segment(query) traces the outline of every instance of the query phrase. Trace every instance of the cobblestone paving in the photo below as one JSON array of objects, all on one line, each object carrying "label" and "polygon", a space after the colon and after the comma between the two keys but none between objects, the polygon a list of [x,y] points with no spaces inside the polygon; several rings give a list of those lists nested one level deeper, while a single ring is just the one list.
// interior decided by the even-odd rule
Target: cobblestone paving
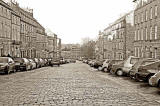
[{"label": "cobblestone paving", "polygon": [[146,87],[142,87],[140,84],[145,85],[144,83],[137,83],[130,81],[126,78],[122,78],[113,76],[106,73],[99,72],[96,70],[91,68],[85,64],[79,62],[77,63],[63,65],[60,67],[47,67],[26,72],[19,72],[14,74],[8,75],[0,75],[0,106],[39,106],[139,106],[159,106],[160,104],[158,101],[160,100],[160,96],[157,94],[152,94],[153,91],[158,91],[158,89],[154,88]]}]

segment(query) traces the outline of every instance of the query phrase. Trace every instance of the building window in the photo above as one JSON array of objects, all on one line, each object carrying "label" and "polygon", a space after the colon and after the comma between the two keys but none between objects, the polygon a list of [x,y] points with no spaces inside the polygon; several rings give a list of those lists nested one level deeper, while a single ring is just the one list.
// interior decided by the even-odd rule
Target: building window
[{"label": "building window", "polygon": [[156,4],[155,9],[155,15],[157,18],[158,12],[158,6]]},{"label": "building window", "polygon": [[137,50],[138,49],[137,53],[138,51],[138,56],[136,57],[140,57],[140,48],[138,46]]},{"label": "building window", "polygon": [[140,40],[140,30],[138,30],[138,39],[136,40]]},{"label": "building window", "polygon": [[137,31],[135,31],[135,42],[137,39]]},{"label": "building window", "polygon": [[158,30],[156,25],[155,28],[155,39],[157,39],[157,30]]},{"label": "building window", "polygon": [[145,19],[147,22],[148,18],[148,11],[146,9],[145,15]]},{"label": "building window", "polygon": [[143,13],[142,11],[141,18],[141,22],[143,22]]},{"label": "building window", "polygon": [[148,32],[146,27],[145,30],[146,40],[148,40]]},{"label": "building window", "polygon": [[154,57],[157,58],[157,48],[155,48],[154,53]]},{"label": "building window", "polygon": [[137,22],[137,16],[135,14],[135,25]]},{"label": "building window", "polygon": [[154,18],[153,17],[153,11],[151,6],[150,13],[150,19]]},{"label": "building window", "polygon": [[135,55],[137,58],[137,48],[135,46]]},{"label": "building window", "polygon": [[152,27],[150,27],[150,40],[152,40]]},{"label": "building window", "polygon": [[143,29],[141,29],[141,40],[143,40]]}]

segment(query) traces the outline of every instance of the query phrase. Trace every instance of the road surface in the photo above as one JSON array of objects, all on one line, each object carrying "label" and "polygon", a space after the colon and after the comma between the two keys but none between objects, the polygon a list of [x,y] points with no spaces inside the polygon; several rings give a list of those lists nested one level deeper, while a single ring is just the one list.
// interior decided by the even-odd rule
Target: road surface
[{"label": "road surface", "polygon": [[134,81],[127,77],[119,77],[112,75],[108,73],[104,73],[96,70],[81,62],[73,63],[63,65],[59,67],[43,67],[43,68],[25,72],[19,72],[8,75],[0,75],[0,106],[33,106],[31,105],[38,106],[77,106],[139,106],[156,106],[160,105],[160,95],[159,88],[153,87],[149,87],[148,83],[138,82]]}]

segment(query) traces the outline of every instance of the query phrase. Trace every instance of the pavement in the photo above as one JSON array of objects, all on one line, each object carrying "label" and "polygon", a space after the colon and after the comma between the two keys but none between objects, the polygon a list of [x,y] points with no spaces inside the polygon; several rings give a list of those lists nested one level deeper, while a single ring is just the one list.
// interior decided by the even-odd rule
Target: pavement
[{"label": "pavement", "polygon": [[0,75],[0,106],[160,106],[160,89],[155,87],[150,87],[147,83],[141,82],[137,82],[127,77],[118,77],[114,75],[107,73],[101,72],[96,69],[89,67],[88,65],[81,62],[66,64],[59,67],[44,67],[40,69],[36,69],[31,71],[19,72],[8,75]]}]

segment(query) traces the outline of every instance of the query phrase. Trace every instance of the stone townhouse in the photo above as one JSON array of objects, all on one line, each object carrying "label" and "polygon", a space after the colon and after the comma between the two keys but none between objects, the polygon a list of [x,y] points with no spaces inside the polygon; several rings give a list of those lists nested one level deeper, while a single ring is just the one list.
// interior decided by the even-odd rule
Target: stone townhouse
[{"label": "stone townhouse", "polygon": [[12,0],[8,2],[4,2],[3,0],[0,0],[0,56],[5,56],[9,55],[13,57],[17,57],[34,58],[49,58],[50,53],[48,51],[53,49],[54,53],[52,57],[60,57],[61,55],[61,39],[58,38],[56,34],[54,34],[54,36],[52,40],[52,49],[47,47],[50,45],[50,40],[45,32],[45,28],[33,17],[33,9],[25,8],[21,8],[17,2],[13,2]]},{"label": "stone townhouse", "polygon": [[47,37],[46,39],[47,35],[45,32],[45,29],[40,23],[36,22],[37,25],[36,30],[36,47],[37,49],[36,53],[36,57],[41,58],[39,57],[44,58],[46,58],[45,55],[47,43]]},{"label": "stone townhouse", "polygon": [[11,14],[12,10],[10,6],[6,3],[1,0],[0,1],[0,56],[2,56],[7,55],[11,53],[10,47],[11,43]]},{"label": "stone townhouse", "polygon": [[36,36],[37,36],[36,33],[37,35],[36,30],[36,26],[37,24],[34,18],[33,17],[33,10],[29,9],[24,9],[20,8],[21,24],[21,30],[20,35],[21,33],[21,38],[20,38],[22,42],[21,49],[21,57],[25,57],[30,58],[35,57],[35,51],[36,53],[35,49],[36,49],[34,44]]},{"label": "stone townhouse", "polygon": [[113,23],[109,25],[106,29],[105,28],[103,32],[104,40],[104,58],[117,60],[118,61],[124,60],[125,59],[129,56],[133,54],[133,42],[134,34],[133,17],[133,12],[129,12],[131,13],[128,13],[121,17]]},{"label": "stone townhouse", "polygon": [[49,58],[57,58],[61,57],[61,39],[56,37],[58,36],[55,34],[53,34],[48,36],[47,37],[48,44],[47,42],[48,45],[47,48]]},{"label": "stone townhouse", "polygon": [[11,7],[13,11],[11,13],[11,48],[10,46],[11,51],[10,55],[14,57],[20,57],[21,56],[20,47],[20,46],[22,42],[20,40],[20,30],[21,26],[19,25],[21,25],[20,18],[20,14],[18,6],[18,3],[14,2],[10,2],[10,4],[9,4]]},{"label": "stone townhouse", "polygon": [[49,55],[48,53],[49,56],[47,57],[52,58],[54,57],[54,51],[53,53],[54,49],[54,37],[52,36],[47,36],[48,44],[48,48],[47,46],[48,49],[48,51]]},{"label": "stone townhouse", "polygon": [[134,47],[134,55],[138,57],[145,58],[149,57],[150,58],[160,58],[160,23],[160,0],[134,0],[134,1],[136,5],[134,17],[135,21],[134,22],[135,30]]}]

